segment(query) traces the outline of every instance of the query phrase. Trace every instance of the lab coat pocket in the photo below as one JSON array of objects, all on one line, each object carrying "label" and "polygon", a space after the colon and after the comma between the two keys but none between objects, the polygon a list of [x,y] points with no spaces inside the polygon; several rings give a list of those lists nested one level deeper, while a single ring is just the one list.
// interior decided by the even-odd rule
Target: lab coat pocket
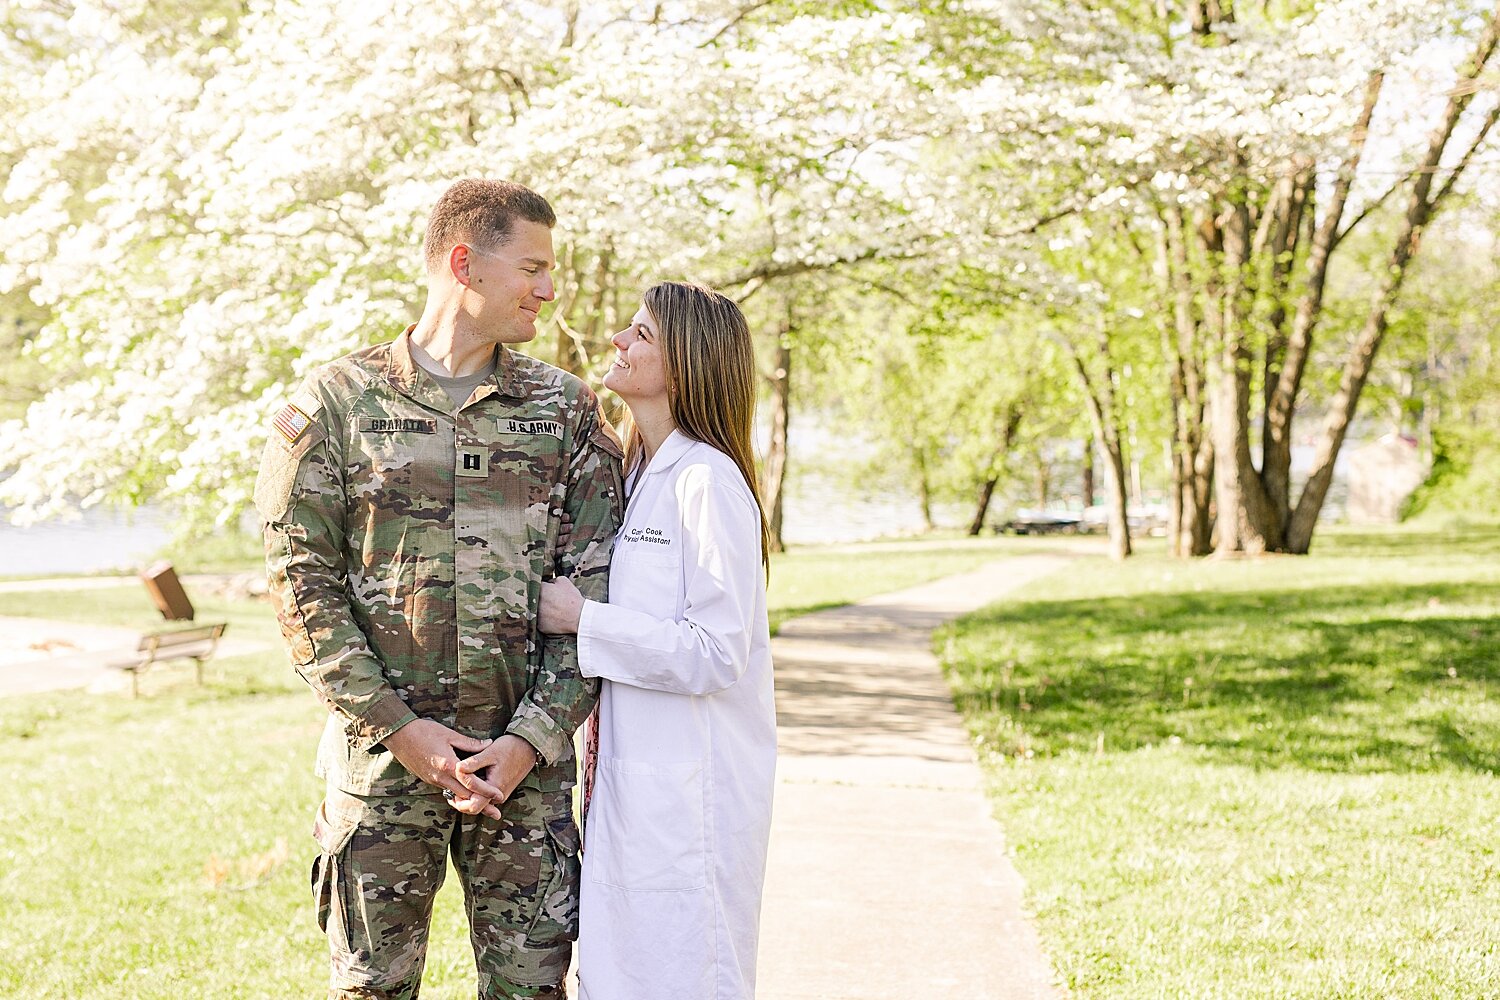
[{"label": "lab coat pocket", "polygon": [[658,617],[678,618],[683,611],[682,568],[678,556],[671,548],[641,541],[639,537],[633,541],[616,541],[610,577],[609,602]]},{"label": "lab coat pocket", "polygon": [[591,863],[592,880],[630,891],[685,891],[703,888],[709,880],[705,830],[704,766],[702,761],[656,763],[623,760],[601,756],[598,763],[598,782],[589,815],[591,847],[598,845]]}]

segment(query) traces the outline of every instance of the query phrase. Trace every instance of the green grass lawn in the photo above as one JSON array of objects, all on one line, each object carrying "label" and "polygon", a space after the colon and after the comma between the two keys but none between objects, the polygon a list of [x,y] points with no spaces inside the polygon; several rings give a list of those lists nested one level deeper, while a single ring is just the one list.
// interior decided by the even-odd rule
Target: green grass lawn
[{"label": "green grass lawn", "polygon": [[1152,548],[1122,566],[1091,558],[943,631],[936,639],[957,699],[984,758],[995,806],[1028,884],[1030,906],[1061,978],[1079,998],[1471,998],[1500,996],[1500,651],[1500,531],[1326,533],[1311,557],[1182,564]]},{"label": "green grass lawn", "polygon": [[1042,539],[988,536],[974,539],[963,537],[923,539],[822,547],[798,547],[773,557],[768,597],[771,631],[774,636],[783,620],[974,569],[989,560],[1012,554],[1046,551],[1057,546]]},{"label": "green grass lawn", "polygon": [[[105,1000],[200,997],[320,998],[327,965],[310,904],[307,877],[312,857],[311,818],[322,790],[310,771],[323,711],[285,663],[269,606],[262,601],[227,601],[195,592],[200,620],[228,620],[230,637],[264,641],[264,651],[213,661],[203,688],[193,684],[191,667],[167,666],[142,677],[143,698],[70,692],[6,697],[0,710],[0,840],[0,997]],[[774,620],[960,571],[1010,551],[1034,548],[1027,540],[939,540],[793,551],[774,560],[770,596]],[[115,588],[0,593],[0,614],[148,628],[158,620],[138,583]],[[472,998],[474,976],[459,891],[451,882],[439,896],[423,997]]]}]

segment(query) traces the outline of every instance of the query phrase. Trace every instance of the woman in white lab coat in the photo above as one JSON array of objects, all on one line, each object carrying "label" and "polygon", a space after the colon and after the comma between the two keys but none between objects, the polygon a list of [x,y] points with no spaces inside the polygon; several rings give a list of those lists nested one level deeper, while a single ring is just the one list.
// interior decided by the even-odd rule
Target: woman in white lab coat
[{"label": "woman in white lab coat", "polygon": [[766,600],[767,530],[755,483],[751,445],[756,373],[749,330],[735,302],[702,286],[667,282],[650,288],[629,327],[612,338],[619,354],[603,380],[629,407],[632,425],[627,444],[628,509],[612,555],[608,604],[584,600],[567,579],[543,587],[539,626],[547,633],[577,633],[582,674],[603,679],[598,716],[598,758],[588,805],[580,907],[579,971],[582,1000],[754,1000],[758,927],[774,781],[776,734]]}]

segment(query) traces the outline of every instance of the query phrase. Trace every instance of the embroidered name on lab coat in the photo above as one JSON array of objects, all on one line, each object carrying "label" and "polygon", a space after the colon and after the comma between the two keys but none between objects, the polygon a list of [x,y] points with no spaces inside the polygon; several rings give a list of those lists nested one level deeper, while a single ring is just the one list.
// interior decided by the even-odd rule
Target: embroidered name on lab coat
[{"label": "embroidered name on lab coat", "polygon": [[628,543],[643,543],[668,546],[672,545],[672,539],[658,529],[652,528],[641,528],[637,527],[629,529],[619,540]]}]

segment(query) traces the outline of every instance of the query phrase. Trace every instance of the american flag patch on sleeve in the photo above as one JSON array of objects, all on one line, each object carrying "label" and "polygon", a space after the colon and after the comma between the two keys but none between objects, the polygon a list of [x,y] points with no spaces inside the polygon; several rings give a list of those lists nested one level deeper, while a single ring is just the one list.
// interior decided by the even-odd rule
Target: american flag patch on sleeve
[{"label": "american flag patch on sleeve", "polygon": [[311,423],[311,418],[294,404],[288,404],[279,411],[273,419],[272,424],[275,430],[281,434],[288,444],[294,444]]}]

